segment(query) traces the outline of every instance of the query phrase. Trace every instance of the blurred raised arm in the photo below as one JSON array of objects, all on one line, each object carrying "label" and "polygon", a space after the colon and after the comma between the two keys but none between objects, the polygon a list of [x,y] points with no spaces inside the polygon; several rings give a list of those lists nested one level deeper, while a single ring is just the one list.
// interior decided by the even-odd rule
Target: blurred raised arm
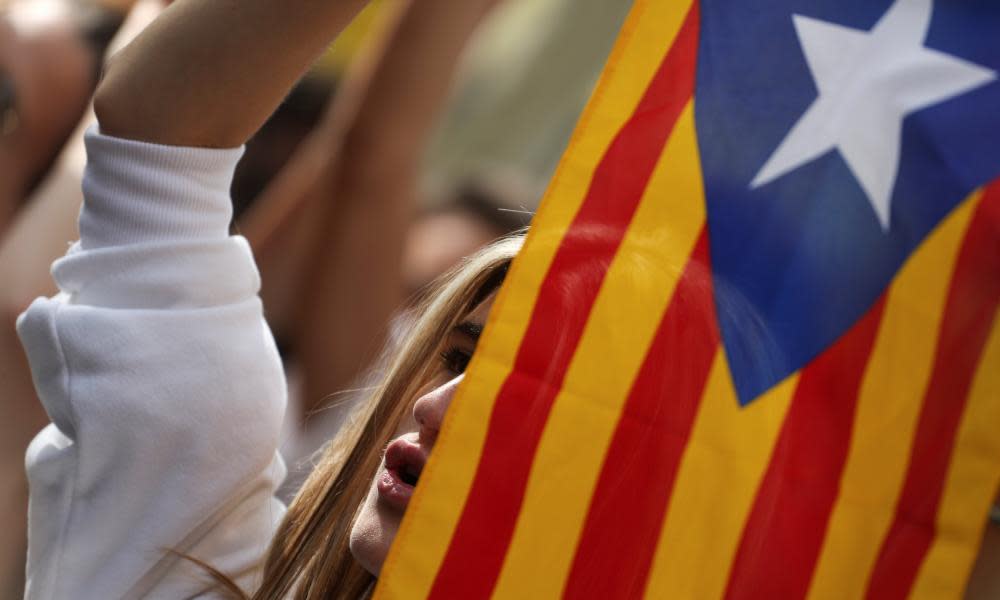
[{"label": "blurred raised arm", "polygon": [[263,276],[263,295],[271,324],[285,337],[303,368],[306,409],[315,408],[326,396],[349,386],[383,343],[388,320],[404,299],[400,270],[402,247],[415,200],[419,166],[429,134],[446,99],[462,51],[476,27],[498,0],[421,0],[417,2],[401,1],[391,12],[381,38],[353,68],[320,126],[306,141],[285,170],[268,187],[240,228],[255,249]]}]

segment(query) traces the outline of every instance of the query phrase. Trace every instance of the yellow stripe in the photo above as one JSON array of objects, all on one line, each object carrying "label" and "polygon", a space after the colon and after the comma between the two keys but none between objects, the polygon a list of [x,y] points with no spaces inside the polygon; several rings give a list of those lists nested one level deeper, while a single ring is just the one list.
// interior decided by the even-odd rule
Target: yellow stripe
[{"label": "yellow stripe", "polygon": [[721,597],[724,593],[728,574],[746,521],[798,382],[798,374],[793,375],[743,409],[737,401],[724,351],[720,348],[715,359],[699,413],[683,458],[656,551],[645,593],[646,598],[696,599],[703,600]]},{"label": "yellow stripe", "polygon": [[901,269],[890,289],[877,339],[861,386],[850,447],[837,498],[808,596],[809,600],[836,599],[864,596],[869,574],[894,515],[897,499],[907,470],[913,437],[934,357],[938,331],[956,257],[969,221],[975,199],[969,199],[952,213],[927,239]]},{"label": "yellow stripe", "polygon": [[918,574],[911,596],[913,600],[952,598],[962,598],[987,522],[987,515],[1000,481],[1000,360],[1000,325],[995,318],[992,331],[976,374],[958,432],[955,448],[937,517],[937,536]]},{"label": "yellow stripe", "polygon": [[604,280],[560,392],[555,401],[534,460],[521,513],[493,598],[556,598],[562,591],[602,464],[630,388],[704,224],[704,205],[692,104],[687,103],[648,183],[641,203]]},{"label": "yellow stripe", "polygon": [[586,195],[594,169],[615,136],[633,112],[657,68],[662,51],[672,40],[671,23],[680,23],[689,2],[673,3],[636,0],[594,93],[583,114],[533,223],[533,228],[497,300],[465,381],[447,416],[433,454],[421,477],[421,484],[408,509],[395,542],[384,565],[374,598],[423,598],[428,595],[451,538],[473,480],[484,443],[488,421],[497,394],[512,365],[542,282],[560,242]]}]

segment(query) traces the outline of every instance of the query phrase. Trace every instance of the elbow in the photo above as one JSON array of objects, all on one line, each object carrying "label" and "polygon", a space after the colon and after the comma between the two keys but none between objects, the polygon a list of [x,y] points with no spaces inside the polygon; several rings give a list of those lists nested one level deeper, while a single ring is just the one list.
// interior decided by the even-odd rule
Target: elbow
[{"label": "elbow", "polygon": [[131,93],[128,83],[130,79],[122,73],[125,67],[120,57],[116,55],[109,60],[103,76],[95,91],[93,99],[93,109],[100,128],[103,133],[117,137],[128,138],[135,138],[130,133],[130,122],[136,118],[138,107],[133,104],[141,94]]},{"label": "elbow", "polygon": [[114,130],[117,126],[118,116],[122,111],[121,106],[122,102],[121,95],[117,89],[121,87],[116,82],[116,78],[112,74],[114,62],[110,62],[105,74],[94,93],[93,104],[93,109],[101,130],[108,133]]},{"label": "elbow", "polygon": [[113,103],[105,87],[101,86],[96,90],[93,100],[93,109],[99,125],[104,132],[109,129],[108,124],[113,121]]}]

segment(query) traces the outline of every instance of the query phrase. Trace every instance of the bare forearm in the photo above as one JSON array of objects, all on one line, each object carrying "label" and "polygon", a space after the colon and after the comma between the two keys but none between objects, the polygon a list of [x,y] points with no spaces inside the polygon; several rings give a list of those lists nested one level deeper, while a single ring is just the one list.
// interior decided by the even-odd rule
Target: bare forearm
[{"label": "bare forearm", "polygon": [[[400,277],[403,239],[414,206],[421,155],[438,112],[443,108],[462,49],[495,0],[419,0],[406,9],[382,55],[376,61],[367,81],[357,79],[367,87],[356,114],[347,126],[332,124],[333,132],[343,131],[340,152],[330,156],[334,162],[327,170],[331,187],[326,197],[336,199],[316,220],[328,235],[313,237],[322,243],[315,250],[316,259],[299,289],[301,304],[298,312],[310,326],[297,328],[294,338],[305,373],[306,399],[319,402],[327,393],[347,387],[376,352],[386,332],[386,324],[404,299]],[[371,231],[378,231],[376,243],[371,239]],[[339,332],[332,340],[328,331]],[[336,132],[330,138],[338,143]],[[321,286],[310,282],[328,282]]]},{"label": "bare forearm", "polygon": [[177,0],[133,42],[113,58],[95,98],[95,107],[103,132],[116,136],[165,144],[211,147],[232,147],[243,143],[267,118],[308,65],[363,6],[367,0]]},{"label": "bare forearm", "polygon": [[[240,227],[260,254],[264,272],[268,272],[266,254],[281,254],[282,276],[290,279],[276,288],[296,290],[293,296],[298,296],[301,285],[314,280],[303,264],[308,256],[326,256],[330,251],[330,231],[340,221],[360,222],[386,230],[388,223],[406,223],[398,214],[410,212],[413,189],[402,195],[397,190],[409,184],[436,116],[443,105],[462,49],[479,22],[498,0],[419,0],[400,0],[397,6],[387,7],[383,33],[354,64],[323,121],[281,173],[269,185]],[[292,239],[299,252],[288,255]],[[393,231],[388,238],[397,240],[403,234]],[[265,276],[265,291],[271,277]]]},{"label": "bare forearm", "polygon": [[360,175],[369,168],[377,168],[376,179],[399,168],[407,168],[418,162],[432,127],[448,96],[451,81],[462,51],[475,29],[497,0],[421,0],[405,11],[394,35],[366,85],[364,100],[346,131],[345,148],[341,159],[351,164],[347,169]]}]

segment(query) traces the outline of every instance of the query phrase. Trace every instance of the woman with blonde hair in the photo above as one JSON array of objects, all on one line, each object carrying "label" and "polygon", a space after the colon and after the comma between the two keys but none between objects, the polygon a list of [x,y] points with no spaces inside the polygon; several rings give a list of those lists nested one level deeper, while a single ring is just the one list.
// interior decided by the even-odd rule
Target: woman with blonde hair
[{"label": "woman with blonde hair", "polygon": [[[466,261],[426,294],[409,337],[392,354],[387,374],[324,457],[288,511],[272,496],[285,470],[276,452],[284,405],[284,378],[258,296],[259,278],[246,241],[229,233],[229,184],[242,144],[263,121],[310,62],[363,5],[363,0],[178,0],[112,62],[94,100],[100,128],[90,132],[79,240],[52,268],[61,294],[34,302],[18,321],[38,394],[52,422],[32,443],[26,459],[31,487],[27,598],[184,598],[204,594],[245,598],[359,598],[372,588],[509,263],[520,247],[520,237],[501,241]],[[432,33],[446,44],[464,36],[494,0],[420,0],[420,12],[448,16],[446,27]]]}]

